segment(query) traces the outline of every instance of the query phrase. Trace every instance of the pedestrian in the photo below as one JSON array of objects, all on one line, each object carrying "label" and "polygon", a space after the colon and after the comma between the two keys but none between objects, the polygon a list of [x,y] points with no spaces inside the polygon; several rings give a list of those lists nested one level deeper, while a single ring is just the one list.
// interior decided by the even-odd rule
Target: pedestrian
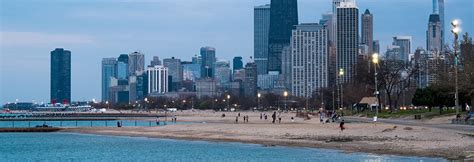
[{"label": "pedestrian", "polygon": [[294,117],[291,117],[291,121],[294,122]]},{"label": "pedestrian", "polygon": [[248,124],[249,121],[249,117],[248,114],[246,118]]},{"label": "pedestrian", "polygon": [[340,123],[340,126],[339,126],[341,130],[341,134],[343,132],[345,128],[344,125],[344,121],[343,119]]},{"label": "pedestrian", "polygon": [[240,113],[238,113],[238,117],[240,117]]},{"label": "pedestrian", "polygon": [[281,115],[278,116],[279,122],[280,124],[281,122]]},{"label": "pedestrian", "polygon": [[246,122],[246,116],[243,116],[243,120],[245,124]]},{"label": "pedestrian", "polygon": [[236,121],[235,119],[237,125],[238,121],[238,116],[236,116]]},{"label": "pedestrian", "polygon": [[266,121],[267,119],[267,115],[265,113],[264,118]]},{"label": "pedestrian", "polygon": [[260,114],[260,118],[262,121],[263,116],[261,112]]},{"label": "pedestrian", "polygon": [[272,116],[272,123],[275,123],[276,117],[276,112],[274,112]]},{"label": "pedestrian", "polygon": [[156,120],[156,124],[159,125],[160,125],[160,121],[158,117]]}]

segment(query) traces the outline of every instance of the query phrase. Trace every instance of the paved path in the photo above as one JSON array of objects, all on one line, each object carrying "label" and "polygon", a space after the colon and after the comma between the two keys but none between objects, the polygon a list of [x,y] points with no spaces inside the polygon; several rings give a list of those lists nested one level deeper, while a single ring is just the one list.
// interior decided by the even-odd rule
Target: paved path
[{"label": "paved path", "polygon": [[[411,120],[390,119],[380,119],[379,117],[378,122],[401,125],[414,126],[429,127],[433,128],[448,129],[457,131],[461,131],[469,133],[474,133],[474,126],[472,125],[465,125],[445,124],[425,123],[421,121]],[[350,116],[346,116],[345,115],[344,120],[350,121],[361,122],[373,122],[373,118],[357,117]]]}]

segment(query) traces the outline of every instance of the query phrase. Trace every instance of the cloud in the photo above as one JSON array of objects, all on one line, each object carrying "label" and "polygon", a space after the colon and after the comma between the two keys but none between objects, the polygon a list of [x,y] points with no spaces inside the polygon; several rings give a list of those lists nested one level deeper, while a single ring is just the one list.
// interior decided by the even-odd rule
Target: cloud
[{"label": "cloud", "polygon": [[27,47],[46,46],[50,45],[57,46],[74,45],[78,45],[89,44],[94,43],[94,39],[90,36],[85,35],[65,34],[53,34],[38,32],[30,32],[8,31],[0,31],[0,45],[3,47],[11,46],[14,47],[22,46],[20,47]]}]

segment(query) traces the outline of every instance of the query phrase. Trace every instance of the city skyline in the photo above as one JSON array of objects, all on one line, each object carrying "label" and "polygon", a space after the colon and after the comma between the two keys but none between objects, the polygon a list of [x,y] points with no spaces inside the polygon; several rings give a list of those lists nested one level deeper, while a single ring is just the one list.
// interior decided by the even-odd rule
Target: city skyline
[{"label": "city skyline", "polygon": [[[71,15],[80,21],[69,24],[56,26],[43,22],[35,25],[35,21],[29,22],[34,29],[29,29],[27,21],[32,19],[27,16],[35,17],[34,11],[16,10],[27,12],[26,17],[16,16],[13,11],[23,3],[10,4],[2,0],[1,39],[1,78],[0,86],[1,92],[0,103],[13,102],[17,97],[21,101],[48,101],[49,86],[49,52],[55,48],[63,48],[71,50],[72,55],[72,100],[88,100],[100,98],[101,58],[118,56],[123,53],[130,53],[137,50],[143,52],[146,58],[146,64],[154,55],[164,59],[174,56],[186,62],[199,52],[199,47],[211,46],[216,48],[216,57],[231,60],[235,56],[242,56],[245,62],[249,61],[248,57],[253,56],[253,7],[269,3],[269,1],[239,2],[221,2],[208,0],[201,3],[182,1],[174,3],[170,1],[142,1],[135,3],[112,3],[108,1],[102,1],[93,4],[89,2],[49,2],[49,9],[61,7],[66,11],[68,7],[76,8],[87,7],[95,8],[79,15],[70,14],[69,10],[62,15],[50,16],[62,23],[61,18],[66,19]],[[419,47],[424,47],[425,41],[424,37],[431,6],[431,0],[410,2],[410,7],[405,10],[422,10],[417,12],[412,12],[414,18],[406,18],[410,24],[407,29],[400,25],[407,22],[395,21],[387,24],[395,26],[388,28],[380,28],[385,21],[381,17],[394,17],[381,14],[380,8],[391,10],[387,5],[396,2],[390,1],[379,8],[374,6],[375,0],[358,0],[359,11],[363,11],[368,8],[374,16],[374,40],[380,40],[382,53],[391,42],[393,37],[399,35],[409,35],[414,37],[412,49]],[[191,36],[175,38],[175,34],[181,32],[182,28],[177,28],[180,24],[180,16],[192,18],[194,16],[185,13],[165,22],[176,22],[170,26],[161,24],[159,20],[147,20],[152,17],[140,18],[148,11],[163,4],[172,6],[170,10],[183,8],[208,7],[203,4],[215,2],[216,6],[223,5],[234,6],[227,3],[235,4],[237,9],[227,12],[212,8],[204,14],[198,12],[200,17],[207,21],[217,23],[216,27],[202,26],[187,21],[188,25],[197,25],[196,32],[191,31]],[[317,22],[323,13],[330,11],[330,1],[298,1],[299,11],[299,22]],[[461,14],[464,9],[453,11],[453,5],[473,5],[474,2],[466,1],[445,2],[446,21],[451,21],[454,15],[463,20],[463,30],[472,33],[472,14]],[[126,9],[124,19],[130,18],[129,23],[139,22],[143,21],[142,24],[128,26],[117,22],[121,20],[113,10],[114,6]],[[149,37],[146,31],[138,33],[137,29],[153,27],[155,25],[165,25],[158,33],[151,32]],[[18,71],[31,70],[33,78],[37,79],[37,84],[31,85],[25,85],[32,77],[18,75]],[[218,11],[234,16],[220,22],[218,18]],[[224,23],[234,18],[240,18],[239,13],[247,18],[238,19],[246,23]],[[110,25],[91,25],[102,19],[112,21]],[[35,6],[37,2],[32,2],[25,6],[35,9],[39,12],[47,12]],[[138,9],[143,6],[146,11],[133,14],[128,12]],[[99,11],[96,7],[107,4],[112,7]],[[446,42],[452,41],[452,36],[446,33]],[[16,89],[32,90],[30,94]],[[118,32],[124,33],[116,37],[111,35]],[[200,34],[208,34],[210,38],[201,37]],[[110,31],[106,31],[111,26],[117,28]],[[176,27],[176,29],[169,31],[165,28]],[[170,47],[166,44],[185,47]],[[82,26],[81,23],[85,23],[91,26]],[[89,33],[88,28],[96,29]],[[411,23],[410,19],[415,19],[416,22]],[[245,11],[245,13],[236,12],[241,10]],[[71,26],[85,27],[83,29]],[[104,42],[112,41],[109,45]],[[101,15],[100,12],[109,13]],[[316,10],[309,8],[314,6]],[[106,36],[100,34],[111,34]]]}]

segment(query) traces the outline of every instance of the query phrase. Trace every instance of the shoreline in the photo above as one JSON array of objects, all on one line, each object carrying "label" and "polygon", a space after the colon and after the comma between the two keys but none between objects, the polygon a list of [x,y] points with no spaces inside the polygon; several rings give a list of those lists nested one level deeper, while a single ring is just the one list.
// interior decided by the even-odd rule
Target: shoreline
[{"label": "shoreline", "polygon": [[461,158],[449,159],[454,157],[439,156],[431,154],[416,153],[412,153],[396,151],[386,151],[378,149],[357,149],[353,147],[349,147],[343,148],[336,145],[318,145],[305,143],[295,142],[285,142],[273,140],[251,140],[229,139],[219,139],[197,138],[187,137],[165,136],[146,136],[123,133],[102,133],[89,130],[75,130],[66,129],[58,132],[73,133],[85,134],[96,135],[115,136],[130,137],[141,137],[163,139],[183,140],[194,141],[219,142],[231,142],[247,144],[254,144],[261,145],[265,147],[273,147],[277,146],[288,147],[301,147],[305,148],[326,149],[336,150],[340,151],[344,153],[361,153],[381,155],[398,156],[423,157],[436,158],[440,158],[448,160],[461,160],[465,158],[459,159]]}]

